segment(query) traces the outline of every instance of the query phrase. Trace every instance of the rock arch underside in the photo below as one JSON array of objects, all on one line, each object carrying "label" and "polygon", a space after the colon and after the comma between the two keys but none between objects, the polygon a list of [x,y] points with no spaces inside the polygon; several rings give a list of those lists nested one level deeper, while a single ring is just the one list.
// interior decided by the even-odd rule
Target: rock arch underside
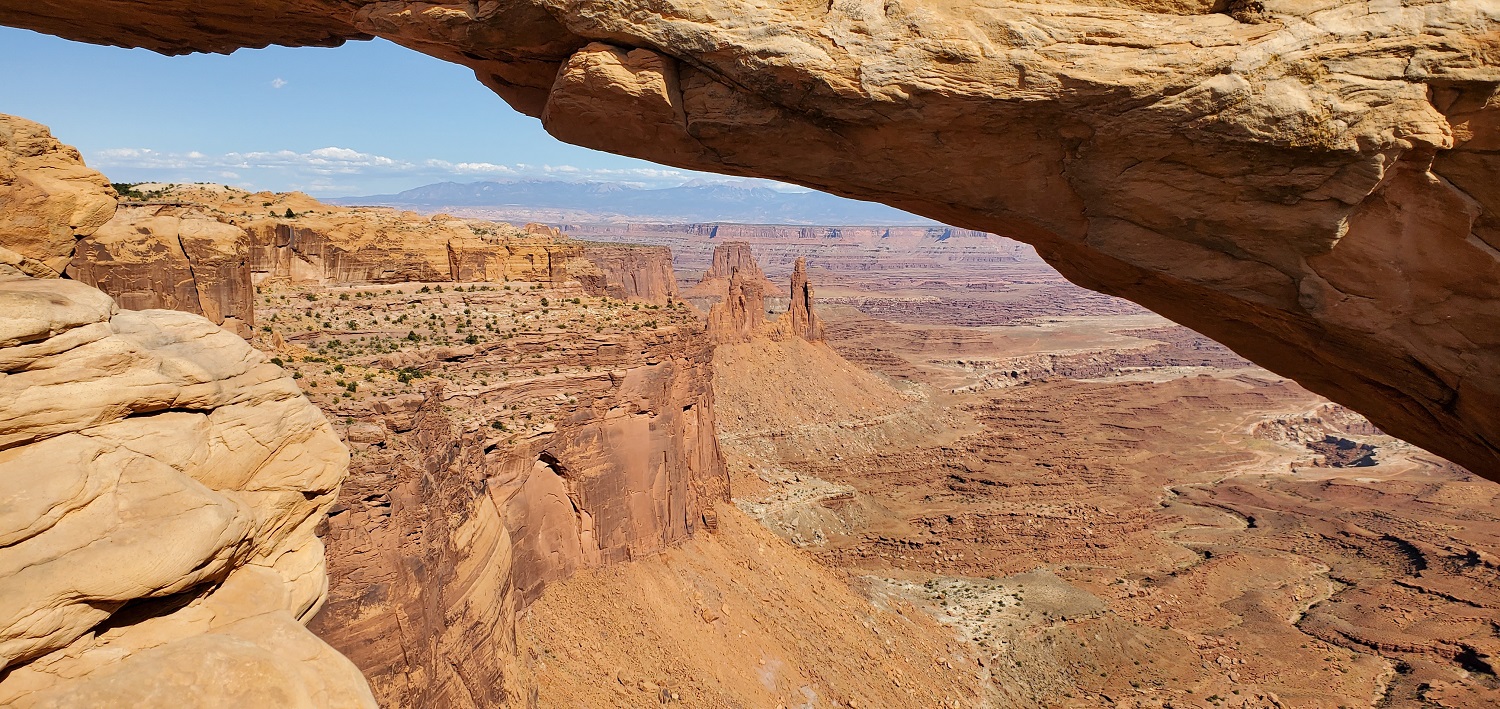
[{"label": "rock arch underside", "polygon": [[1069,279],[1092,289],[1128,298],[1219,340],[1250,359],[1364,413],[1377,425],[1494,479],[1500,479],[1500,27],[1500,5],[1490,0],[1443,0],[1435,2],[1108,0],[1078,3],[741,0],[482,0],[459,3],[339,0],[0,0],[0,23],[82,41],[175,53],[224,52],[272,44],[325,46],[376,36],[473,69],[480,81],[563,141],[685,168],[782,180],[897,207],[962,226],[1025,240]]}]

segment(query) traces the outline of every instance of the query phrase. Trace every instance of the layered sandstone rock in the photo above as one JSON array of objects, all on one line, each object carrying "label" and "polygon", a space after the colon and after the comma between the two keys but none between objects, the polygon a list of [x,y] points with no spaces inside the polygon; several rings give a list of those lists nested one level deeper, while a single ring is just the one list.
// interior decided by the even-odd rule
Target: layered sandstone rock
[{"label": "layered sandstone rock", "polygon": [[562,236],[556,228],[531,223],[521,230],[507,224],[458,219],[442,215],[428,217],[386,209],[350,209],[324,204],[299,193],[250,193],[222,185],[141,185],[156,201],[130,204],[76,246],[67,275],[105,290],[127,309],[165,308],[200,314],[244,336],[255,324],[253,301],[256,283],[314,284],[525,281],[554,284],[597,276],[596,291],[662,304],[674,293],[669,252],[643,251],[648,257],[619,259],[606,270],[578,273],[577,265],[586,263],[583,246]]},{"label": "layered sandstone rock", "polygon": [[[709,337],[719,344],[746,343],[763,336],[775,339],[798,338],[811,342],[821,342],[824,338],[823,326],[814,309],[814,289],[807,277],[805,257],[796,259],[788,290],[788,310],[773,321],[767,322],[765,295],[761,285],[766,279],[748,248],[743,248],[743,257],[737,257],[737,265],[726,265],[730,270],[728,284],[708,275],[694,288],[703,290],[716,283],[723,284],[720,300],[710,307],[708,329]],[[721,252],[740,251],[733,246],[720,245],[715,252],[717,266]]]},{"label": "layered sandstone rock", "polygon": [[682,167],[775,178],[908,209],[956,225],[1020,238],[1080,285],[1127,297],[1218,339],[1248,357],[1366,414],[1378,425],[1492,477],[1500,477],[1500,350],[1495,322],[1500,279],[1496,140],[1500,65],[1494,49],[1500,10],[1486,0],[1448,0],[1420,4],[1343,0],[1220,4],[1121,0],[1042,5],[909,2],[816,5],[661,0],[650,5],[523,0],[461,6],[402,2],[351,4],[320,0],[262,3],[108,0],[46,4],[0,1],[0,22],[77,39],[170,51],[225,51],[268,43],[328,44],[373,34],[472,68],[481,81],[563,140]]},{"label": "layered sandstone rock", "polygon": [[714,251],[710,268],[704,273],[703,280],[721,279],[728,280],[737,269],[745,278],[765,277],[754,257],[749,244],[743,241],[734,241],[717,245]]},{"label": "layered sandstone rock", "polygon": [[822,341],[824,337],[823,326],[814,309],[814,289],[808,280],[805,258],[797,258],[790,281],[788,311],[777,320],[778,329],[787,335],[814,342]]},{"label": "layered sandstone rock", "polygon": [[547,273],[548,261],[537,262],[536,249],[526,249],[520,260],[525,266],[511,269],[507,251],[460,224],[439,218],[404,218],[399,214],[382,214],[359,210],[339,210],[329,214],[307,215],[292,219],[272,218],[256,219],[244,225],[250,234],[251,269],[257,280],[276,279],[299,283],[391,283],[412,281],[503,280],[509,272]]},{"label": "layered sandstone rock", "polygon": [[0,271],[19,272],[38,277],[56,277],[62,273],[72,256],[76,239],[91,234],[112,217],[116,206],[116,194],[102,174],[86,168],[77,150],[56,140],[44,126],[21,118],[0,114]]},{"label": "layered sandstone rock", "polygon": [[367,684],[353,665],[302,627],[322,602],[326,588],[323,549],[315,533],[347,470],[347,453],[326,421],[282,371],[238,337],[195,315],[162,310],[139,312],[119,310],[108,295],[76,281],[9,277],[0,280],[0,425],[0,665],[0,704],[18,707],[100,707],[124,705],[374,707]]},{"label": "layered sandstone rock", "polygon": [[711,263],[699,281],[689,291],[689,295],[700,297],[721,298],[736,272],[739,272],[743,284],[747,284],[752,288],[758,288],[763,292],[773,292],[776,287],[766,276],[756,259],[748,242],[742,241],[729,241],[716,244],[713,249]]},{"label": "layered sandstone rock", "polygon": [[212,321],[245,337],[254,324],[251,273],[248,257],[249,238],[244,230],[191,208],[163,206],[125,207],[95,233],[81,240],[66,272],[69,277],[97,287],[113,296],[121,307],[131,309],[172,309],[203,315]]},{"label": "layered sandstone rock", "polygon": [[708,316],[708,333],[716,343],[746,342],[760,334],[765,327],[765,304],[762,283],[764,277],[747,276],[736,267],[731,273],[722,299],[711,307]]},{"label": "layered sandstone rock", "polygon": [[665,305],[678,295],[676,280],[672,265],[673,257],[671,250],[664,247],[625,245],[585,244],[580,261],[585,261],[594,267],[587,275],[579,270],[571,271],[590,293],[609,296],[618,299],[660,305]]},{"label": "layered sandstone rock", "polygon": [[[328,521],[331,598],[311,627],[364,670],[383,706],[526,707],[531,680],[515,652],[515,621],[524,606],[539,597],[545,585],[583,569],[647,556],[682,542],[715,520],[713,503],[728,498],[728,478],[714,432],[710,348],[695,317],[682,310],[674,328],[655,324],[674,309],[611,304],[617,311],[597,321],[621,324],[609,332],[571,325],[577,312],[604,303],[557,304],[545,313],[532,303],[558,292],[488,291],[381,295],[354,302],[319,297],[320,317],[333,322],[366,318],[383,309],[425,320],[427,315],[495,317],[548,325],[502,336],[488,334],[476,344],[457,347],[404,346],[397,354],[344,354],[349,377],[368,371],[356,397],[317,394],[355,449],[351,475]],[[387,393],[383,367],[398,364],[421,374],[412,387]],[[315,382],[323,365],[304,362],[293,364]],[[624,326],[648,317],[654,320],[645,327]]]}]

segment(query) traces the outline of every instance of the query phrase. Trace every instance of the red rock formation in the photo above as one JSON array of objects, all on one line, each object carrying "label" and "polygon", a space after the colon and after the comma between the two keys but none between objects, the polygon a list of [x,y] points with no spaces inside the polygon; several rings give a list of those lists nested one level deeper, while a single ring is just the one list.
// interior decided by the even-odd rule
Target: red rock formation
[{"label": "red rock formation", "polygon": [[[708,317],[708,334],[715,343],[727,343],[748,341],[762,332],[766,324],[763,282],[764,278],[757,266],[753,271],[756,275],[748,278],[737,268],[732,269],[727,285],[727,290],[722,300],[711,307]],[[752,258],[750,264],[755,264]]]},{"label": "red rock formation", "polygon": [[572,272],[589,293],[618,299],[660,305],[665,305],[678,295],[676,280],[672,265],[672,251],[665,247],[601,244],[584,244],[581,257],[596,268],[588,273]]},{"label": "red rock formation", "polygon": [[123,208],[94,234],[79,241],[66,273],[71,278],[93,285],[115,297],[121,307],[132,309],[172,309],[199,314],[245,337],[254,325],[251,276],[248,254],[248,238],[244,230],[191,208],[164,206]]},{"label": "red rock formation", "polygon": [[515,655],[513,624],[520,605],[511,579],[512,547],[503,512],[486,492],[483,441],[456,428],[443,410],[443,387],[435,385],[424,394],[378,403],[364,420],[374,424],[375,435],[345,435],[366,440],[364,454],[355,457],[350,478],[328,518],[324,538],[329,560],[329,599],[308,627],[360,667],[382,707],[473,707],[520,706],[524,684]]},{"label": "red rock formation", "polygon": [[0,0],[0,22],[75,39],[168,52],[227,51],[274,42],[323,45],[375,35],[474,69],[479,80],[565,141],[687,168],[779,179],[904,208],[948,223],[1024,239],[1075,283],[1136,301],[1218,340],[1249,358],[1368,415],[1375,424],[1494,479],[1500,473],[1500,328],[1494,327],[1500,285],[1500,157],[1496,144],[1500,65],[1494,50],[1500,15],[1483,0],[1446,0],[1417,4],[1338,0],[1314,3],[1264,0],[1264,11],[1216,11],[1220,3],[1117,0],[1075,4],[903,3],[871,12],[858,3],[808,7],[729,0],[662,0],[648,8],[607,0],[586,4],[513,0],[460,7],[411,2],[82,0],[68,3]]},{"label": "red rock formation", "polygon": [[[310,627],[363,669],[383,707],[469,707],[526,706],[526,679],[516,667],[514,631],[515,615],[549,583],[588,567],[642,557],[683,541],[711,520],[712,501],[728,498],[728,478],[715,436],[708,344],[697,330],[667,335],[606,340],[563,333],[533,342],[506,340],[506,346],[546,355],[537,368],[588,361],[592,368],[486,388],[432,386],[424,393],[333,405],[336,419],[355,421],[344,432],[356,449],[350,479],[330,517],[325,541],[330,561],[330,599]],[[471,348],[447,361],[451,379],[503,366],[512,350]],[[486,417],[521,411],[557,418],[521,436],[480,424]]]},{"label": "red rock formation", "polygon": [[[497,464],[499,471],[490,481],[490,493],[506,511],[506,521],[515,545],[514,583],[524,603],[537,598],[546,582],[568,577],[577,569],[630,560],[684,541],[704,524],[704,516],[714,500],[727,499],[728,481],[714,432],[709,353],[704,345],[679,342],[654,350],[655,363],[615,371],[609,375],[610,388],[593,408],[605,412],[579,415],[552,435],[532,442]],[[686,345],[691,350],[669,353]]]},{"label": "red rock formation", "polygon": [[719,244],[715,248],[710,269],[703,275],[703,280],[720,279],[729,279],[737,270],[743,278],[763,278],[764,274],[753,256],[749,243],[742,241],[733,241]]},{"label": "red rock formation", "polygon": [[778,320],[779,329],[784,333],[810,341],[822,341],[824,336],[823,327],[814,310],[813,305],[814,290],[807,277],[805,259],[799,257],[796,261],[790,283],[789,308]]},{"label": "red rock formation", "polygon": [[[715,269],[721,261],[735,260],[745,265],[745,270],[732,265],[727,284],[716,277],[706,276],[694,290],[699,290],[717,284],[724,288],[721,300],[710,307],[708,332],[711,339],[718,344],[745,342],[762,335],[776,338],[795,337],[818,343],[824,339],[823,327],[815,312],[813,304],[814,290],[807,277],[805,258],[797,258],[790,280],[788,311],[769,324],[765,319],[765,296],[761,285],[765,278],[747,247],[735,244],[717,246],[715,253]],[[747,270],[752,276],[744,275]]]}]

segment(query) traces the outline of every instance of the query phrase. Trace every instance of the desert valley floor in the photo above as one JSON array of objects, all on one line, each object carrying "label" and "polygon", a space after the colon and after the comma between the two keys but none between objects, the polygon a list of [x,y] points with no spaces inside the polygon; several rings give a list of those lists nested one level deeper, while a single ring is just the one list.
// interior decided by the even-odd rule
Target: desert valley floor
[{"label": "desert valley floor", "polygon": [[[550,706],[632,705],[638,686],[671,687],[663,697],[695,695],[707,707],[714,682],[760,682],[770,696],[740,706],[821,706],[828,698],[854,706],[933,706],[932,699],[977,701],[986,706],[1260,707],[1491,706],[1500,699],[1493,663],[1500,646],[1496,485],[1381,433],[1362,418],[1246,361],[1208,340],[1130,304],[1074,288],[1025,251],[973,237],[864,249],[787,236],[785,229],[750,242],[774,281],[782,280],[792,254],[809,254],[830,350],[798,340],[721,345],[715,353],[714,391],[735,506],[799,550],[767,557],[767,545],[709,536],[647,562],[589,571],[549,589],[519,626]],[[856,620],[875,650],[851,661],[879,664],[897,699],[858,704],[845,658],[825,651],[842,615]],[[905,632],[935,639],[915,652],[908,638],[848,605],[803,573],[814,560],[854,592],[911,624]],[[704,269],[713,240],[673,240],[681,275]],[[634,602],[622,608],[611,599],[660,597],[664,588],[702,599],[686,613]],[[769,557],[777,574],[797,575],[781,593],[756,586]],[[789,648],[765,635],[776,623],[800,643]],[[626,669],[644,655],[658,668],[655,676]],[[625,630],[626,646],[598,643]]]}]

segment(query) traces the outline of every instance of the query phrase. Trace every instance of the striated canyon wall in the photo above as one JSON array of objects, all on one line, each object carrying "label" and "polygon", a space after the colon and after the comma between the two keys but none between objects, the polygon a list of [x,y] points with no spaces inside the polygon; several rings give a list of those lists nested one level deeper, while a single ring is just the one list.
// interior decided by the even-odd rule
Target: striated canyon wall
[{"label": "striated canyon wall", "polygon": [[1495,142],[1500,134],[1500,10],[1487,0],[1190,3],[1125,0],[1057,4],[901,2],[883,5],[654,0],[646,6],[607,1],[517,0],[482,4],[274,2],[92,0],[67,3],[2,0],[0,22],[80,40],[178,53],[280,44],[323,45],[375,36],[472,68],[481,82],[564,141],[692,169],[773,178],[897,206],[944,222],[1025,240],[1075,283],[1132,300],[1213,337],[1247,357],[1369,416],[1378,425],[1494,479],[1500,476],[1500,348],[1495,321],[1500,293],[1500,197]]},{"label": "striated canyon wall", "polygon": [[[774,320],[766,321],[766,279],[747,243],[729,242],[715,246],[713,266],[693,289],[695,293],[718,296],[718,300],[710,308],[708,316],[708,335],[715,343],[726,344],[750,342],[761,336],[777,339],[797,338],[811,342],[821,342],[824,338],[823,326],[814,308],[814,289],[808,280],[805,258],[796,258],[787,293],[788,310]],[[729,274],[726,280],[721,273]]]},{"label": "striated canyon wall", "polygon": [[[709,344],[694,316],[684,314],[672,327],[657,327],[658,312],[615,304],[619,314],[598,314],[599,328],[581,327],[572,319],[598,303],[573,306],[558,291],[451,291],[442,294],[400,292],[343,300],[319,297],[315,319],[362,321],[380,313],[498,318],[548,324],[461,347],[404,346],[398,353],[343,354],[338,361],[361,386],[353,398],[328,389],[320,357],[306,357],[310,339],[294,340],[283,353],[318,386],[316,397],[354,449],[351,476],[327,522],[331,598],[311,627],[364,670],[383,706],[524,706],[529,679],[516,665],[514,630],[517,614],[547,586],[582,569],[650,556],[716,524],[713,504],[728,497],[728,476],[714,435]],[[408,387],[389,381],[387,365],[421,373]],[[545,311],[535,301],[548,297],[563,301]],[[607,325],[649,317],[644,327]],[[283,317],[303,309],[271,307],[268,311]],[[314,338],[334,340],[341,334],[324,330]]]},{"label": "striated canyon wall", "polygon": [[247,257],[249,242],[245,230],[191,208],[158,206],[154,207],[125,207],[94,233],[80,240],[66,271],[68,277],[94,286],[114,296],[119,306],[130,309],[172,309],[199,314],[245,337],[254,325],[252,271]]},{"label": "striated canyon wall", "polygon": [[[547,586],[580,570],[653,555],[717,524],[715,504],[728,499],[728,477],[714,432],[710,342],[692,310],[671,301],[670,251],[605,247],[597,261],[553,230],[331,209],[300,195],[254,195],[216,186],[164,187],[162,203],[129,205],[76,226],[74,213],[20,200],[43,173],[18,169],[0,195],[0,214],[49,239],[5,238],[0,271],[0,452],[0,536],[4,591],[0,611],[0,704],[28,707],[172,703],[185,706],[454,707],[530,706],[534,683],[516,650],[516,617]],[[8,118],[80,176],[87,168],[39,126]],[[51,192],[61,202],[80,204],[104,179],[96,177]],[[429,276],[495,282],[433,289],[388,280]],[[599,288],[630,289],[625,298],[590,296],[573,269],[598,277]],[[32,278],[23,271],[64,262],[67,278]],[[20,205],[68,227],[37,230]],[[274,357],[195,313],[219,318]],[[345,278],[399,286],[357,290]],[[542,283],[546,289],[500,285],[510,278]],[[264,218],[285,208],[298,217]]]},{"label": "striated canyon wall", "polygon": [[[520,229],[507,224],[416,214],[385,209],[349,209],[327,205],[300,194],[251,193],[216,185],[151,185],[160,202],[128,205],[80,237],[65,267],[68,276],[110,292],[123,307],[136,309],[165,308],[200,314],[243,336],[255,325],[253,298],[257,283],[316,284],[525,281],[552,284],[578,280],[589,293],[660,305],[677,296],[670,249],[575,242],[554,228],[532,223]],[[69,234],[66,246],[72,248],[76,237]],[[66,250],[61,242],[50,247],[54,251]],[[297,216],[284,217],[284,208]]]},{"label": "striated canyon wall", "polygon": [[[16,707],[101,707],[168,704],[187,707],[375,707],[368,685],[355,666],[303,627],[321,606],[327,590],[324,549],[316,534],[348,470],[348,452],[322,413],[304,397],[292,378],[244,340],[197,315],[170,310],[121,310],[110,296],[80,281],[27,275],[56,275],[75,243],[108,221],[116,206],[103,177],[86,169],[73,149],[59,147],[41,126],[6,117],[0,164],[11,166],[0,183],[0,221],[13,228],[0,236],[0,406],[0,621],[0,704]],[[35,162],[38,145],[50,159]]]},{"label": "striated canyon wall", "polygon": [[678,297],[672,250],[664,247],[584,243],[581,256],[596,269],[587,273],[574,270],[574,275],[591,294],[604,295],[623,300],[663,305]]}]

